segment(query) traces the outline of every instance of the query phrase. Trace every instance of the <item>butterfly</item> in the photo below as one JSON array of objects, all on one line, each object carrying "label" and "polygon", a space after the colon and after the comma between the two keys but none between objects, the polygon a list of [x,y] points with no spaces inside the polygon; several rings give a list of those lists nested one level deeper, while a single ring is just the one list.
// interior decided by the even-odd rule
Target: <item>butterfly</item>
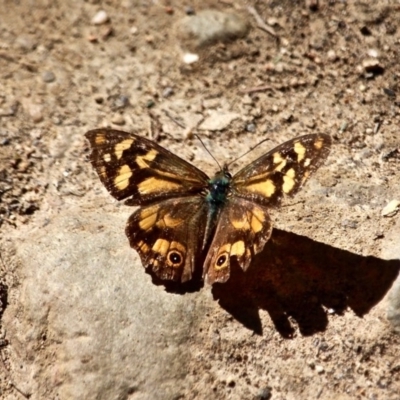
[{"label": "butterfly", "polygon": [[139,135],[111,129],[96,129],[85,133],[91,148],[90,160],[101,181],[112,196],[130,206],[140,206],[129,218],[125,231],[131,246],[140,256],[143,266],[160,279],[181,282],[191,281],[197,268],[203,268],[202,276],[209,283],[226,282],[230,275],[233,258],[245,272],[255,255],[261,251],[271,235],[272,225],[267,209],[279,206],[283,197],[296,194],[310,176],[325,160],[330,152],[331,138],[325,134],[311,134],[298,137],[283,143],[260,157],[233,175],[229,172],[227,164],[211,178],[199,169],[156,143]]}]

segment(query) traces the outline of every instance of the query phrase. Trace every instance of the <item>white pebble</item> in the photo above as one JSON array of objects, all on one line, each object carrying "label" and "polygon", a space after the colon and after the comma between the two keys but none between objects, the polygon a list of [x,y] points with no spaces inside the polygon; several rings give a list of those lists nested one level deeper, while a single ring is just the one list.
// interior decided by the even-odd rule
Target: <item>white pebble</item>
[{"label": "white pebble", "polygon": [[384,207],[381,213],[382,216],[392,216],[398,211],[400,203],[400,201],[396,200],[392,200]]},{"label": "white pebble", "polygon": [[107,22],[109,18],[107,14],[104,10],[99,10],[92,19],[92,24],[96,25],[100,25],[103,24]]},{"label": "white pebble", "polygon": [[197,62],[199,60],[199,56],[198,54],[190,53],[185,53],[183,56],[183,62],[187,64],[191,64]]},{"label": "white pebble", "polygon": [[318,374],[322,374],[324,371],[324,367],[320,365],[317,365],[315,368],[315,369]]},{"label": "white pebble", "polygon": [[374,49],[369,49],[367,52],[368,55],[373,58],[377,58],[378,56],[378,51]]}]

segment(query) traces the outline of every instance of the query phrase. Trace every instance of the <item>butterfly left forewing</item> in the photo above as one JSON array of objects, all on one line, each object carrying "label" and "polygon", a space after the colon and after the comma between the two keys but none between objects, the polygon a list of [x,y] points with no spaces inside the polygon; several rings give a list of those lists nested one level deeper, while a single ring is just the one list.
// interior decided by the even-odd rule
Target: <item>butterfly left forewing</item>
[{"label": "butterfly left forewing", "polygon": [[331,136],[324,134],[311,134],[309,135],[301,136],[283,143],[251,163],[240,171],[233,177],[232,184],[232,191],[234,195],[250,200],[269,207],[274,207],[279,205],[283,197],[288,196],[292,196],[297,193],[311,175],[325,160],[330,152],[331,142]]},{"label": "butterfly left forewing", "polygon": [[253,256],[261,251],[272,233],[272,225],[266,208],[262,206],[240,198],[233,197],[228,199],[219,216],[217,226],[204,265],[204,274],[206,279],[209,284],[216,282],[226,282],[230,275],[230,264],[232,258],[236,258],[239,265],[244,271],[248,268]]},{"label": "butterfly left forewing", "polygon": [[117,200],[128,199],[128,205],[138,205],[173,197],[186,196],[200,193],[206,185],[208,179],[207,175],[189,163],[160,146],[154,142],[138,135],[116,130],[103,128],[90,131],[86,133],[92,149],[90,160],[105,187]]}]

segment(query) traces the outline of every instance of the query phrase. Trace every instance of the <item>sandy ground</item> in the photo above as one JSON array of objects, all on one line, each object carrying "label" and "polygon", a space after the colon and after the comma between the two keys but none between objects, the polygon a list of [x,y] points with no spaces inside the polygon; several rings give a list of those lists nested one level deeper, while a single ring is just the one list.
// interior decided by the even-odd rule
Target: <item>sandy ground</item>
[{"label": "sandy ground", "polygon": [[[14,249],[6,239],[25,226],[35,226],[37,213],[47,211],[49,220],[67,203],[98,207],[98,196],[107,199],[87,160],[89,149],[83,134],[90,129],[105,126],[142,133],[212,174],[216,166],[192,133],[200,133],[207,147],[221,163],[232,160],[266,137],[271,139],[232,166],[234,170],[276,145],[301,134],[325,132],[334,138],[330,157],[301,193],[270,214],[277,230],[263,256],[271,259],[270,271],[262,270],[257,259],[248,277],[212,287],[214,310],[203,317],[197,332],[188,345],[193,356],[187,368],[194,385],[182,398],[235,398],[282,399],[302,398],[337,399],[400,399],[400,342],[386,319],[385,297],[397,275],[399,263],[384,260],[399,258],[397,239],[400,230],[397,215],[382,218],[381,211],[391,200],[400,199],[399,79],[400,5],[396,1],[358,2],[193,1],[184,6],[178,1],[142,1],[102,2],[0,1],[0,239],[3,312],[9,301],[18,301],[15,291],[22,283],[13,261]],[[184,42],[179,22],[186,14],[207,8],[235,12],[247,21],[251,28],[244,38],[224,43],[208,43],[199,49],[194,42]],[[13,372],[17,367],[7,351],[14,341],[3,328],[1,387],[4,398],[24,398],[13,383]],[[184,64],[182,47],[200,55],[198,63]],[[105,10],[110,19],[97,26],[91,21],[99,10]],[[262,28],[249,7],[254,7],[270,32]],[[332,268],[325,272],[320,260],[330,259]],[[279,269],[281,263],[292,268]]]}]

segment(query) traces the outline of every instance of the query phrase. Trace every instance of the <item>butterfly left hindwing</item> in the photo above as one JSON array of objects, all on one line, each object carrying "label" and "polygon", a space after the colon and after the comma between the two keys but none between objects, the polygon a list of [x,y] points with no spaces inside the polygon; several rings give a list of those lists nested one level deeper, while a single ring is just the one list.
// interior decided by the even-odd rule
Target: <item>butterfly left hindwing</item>
[{"label": "butterfly left hindwing", "polygon": [[208,283],[221,282],[227,281],[230,275],[230,262],[232,257],[235,257],[241,268],[246,271],[250,263],[253,256],[261,251],[271,235],[272,230],[272,226],[268,212],[266,208],[262,206],[244,199],[234,197],[227,200],[227,204],[223,208],[220,215],[213,240],[210,245],[204,265],[204,274]]},{"label": "butterfly left hindwing", "polygon": [[[232,177],[226,166],[211,179],[202,171],[155,143],[138,135],[110,129],[96,129],[86,133],[92,149],[90,159],[102,182],[110,193],[119,200],[127,199],[126,204],[142,206],[127,221],[126,232],[131,246],[139,253],[143,265],[161,279],[185,282],[192,278],[196,268],[203,268],[203,277],[210,283],[226,281],[230,275],[230,260],[235,257],[242,270],[247,269],[254,255],[260,252],[271,235],[272,229],[268,208],[278,206],[283,197],[295,195],[314,171],[324,162],[330,151],[331,137],[322,134],[301,136],[283,143],[248,165]],[[204,259],[204,265],[196,265]]]}]

